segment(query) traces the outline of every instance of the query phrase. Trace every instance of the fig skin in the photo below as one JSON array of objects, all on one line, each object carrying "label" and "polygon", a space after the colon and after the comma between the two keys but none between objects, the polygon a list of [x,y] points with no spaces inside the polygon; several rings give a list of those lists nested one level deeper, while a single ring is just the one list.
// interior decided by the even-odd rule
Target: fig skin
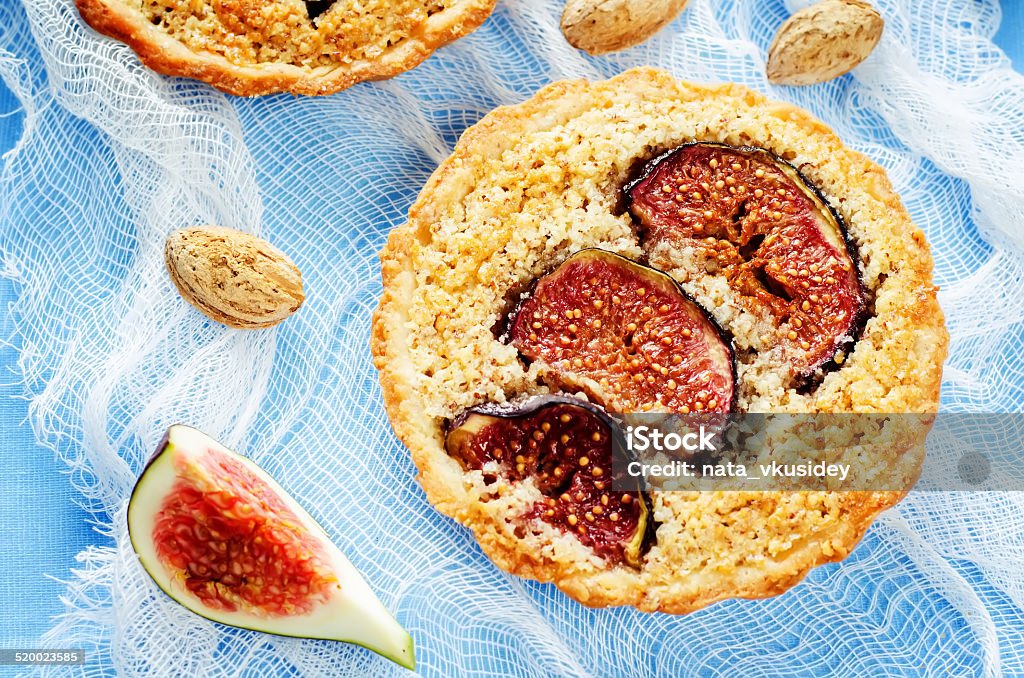
[{"label": "fig skin", "polygon": [[693,142],[675,148],[647,163],[639,177],[623,189],[627,207],[641,227],[643,250],[656,259],[661,242],[694,248],[704,259],[709,273],[722,272],[746,309],[756,314],[767,312],[779,328],[773,344],[782,346],[796,376],[805,379],[821,368],[831,368],[856,339],[866,318],[867,292],[863,284],[857,252],[842,219],[823,196],[796,168],[764,148],[731,146],[707,142]]},{"label": "fig skin", "polygon": [[581,390],[613,412],[724,413],[734,411],[737,399],[735,358],[731,340],[704,309],[667,274],[605,250],[587,249],[574,253],[550,273],[538,279],[508,321],[507,339],[526,359],[541,362],[544,379],[566,390]]},{"label": "fig skin", "polygon": [[334,0],[305,0],[304,3],[306,7],[308,16],[310,20],[314,20],[331,8],[334,3]]},{"label": "fig skin", "polygon": [[651,537],[649,507],[638,483],[636,491],[622,492],[613,490],[613,455],[626,452],[617,423],[599,407],[572,397],[557,395],[542,395],[502,404],[486,404],[463,412],[448,427],[445,443],[447,452],[468,469],[484,471],[485,482],[494,483],[500,475],[515,484],[533,478],[544,497],[521,516],[524,521],[540,520],[576,537],[580,542],[611,563],[639,567]]}]

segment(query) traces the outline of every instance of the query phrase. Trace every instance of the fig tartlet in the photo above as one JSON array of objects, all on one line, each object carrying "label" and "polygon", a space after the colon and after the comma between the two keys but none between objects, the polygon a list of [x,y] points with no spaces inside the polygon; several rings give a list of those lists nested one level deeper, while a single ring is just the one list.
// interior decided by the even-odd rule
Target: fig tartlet
[{"label": "fig tartlet", "polygon": [[491,14],[497,0],[191,0],[76,0],[80,14],[96,30],[130,45],[146,65],[162,74],[200,79],[230,94],[248,96],[284,92],[308,95],[331,94],[363,81],[389,78],[415,67],[440,47],[474,30]]},{"label": "fig tartlet", "polygon": [[408,223],[394,230],[382,254],[383,296],[374,318],[372,345],[389,417],[398,436],[411,451],[427,496],[439,510],[472,529],[483,550],[499,566],[515,574],[553,583],[575,599],[590,606],[631,605],[643,610],[685,613],[724,598],[773,596],[796,584],[812,567],[847,556],[878,513],[899,501],[907,488],[783,491],[669,491],[611,485],[614,423],[607,414],[646,412],[722,416],[738,413],[927,413],[936,411],[948,337],[936,298],[929,248],[879,166],[843,145],[832,131],[798,107],[770,101],[739,85],[704,86],[681,82],[655,69],[634,69],[605,82],[566,81],[552,84],[525,103],[496,110],[468,130],[411,207]]}]

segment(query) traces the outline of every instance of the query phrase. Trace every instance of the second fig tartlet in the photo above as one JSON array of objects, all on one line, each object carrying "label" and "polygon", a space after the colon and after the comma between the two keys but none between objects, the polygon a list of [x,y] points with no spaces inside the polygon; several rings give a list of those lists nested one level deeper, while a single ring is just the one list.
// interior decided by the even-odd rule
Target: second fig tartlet
[{"label": "second fig tartlet", "polygon": [[75,0],[82,18],[97,31],[128,44],[147,66],[163,74],[198,79],[232,95],[250,96],[284,92],[306,95],[324,95],[340,91],[360,82],[393,77],[418,65],[440,47],[476,29],[493,12],[495,0],[193,0]]}]

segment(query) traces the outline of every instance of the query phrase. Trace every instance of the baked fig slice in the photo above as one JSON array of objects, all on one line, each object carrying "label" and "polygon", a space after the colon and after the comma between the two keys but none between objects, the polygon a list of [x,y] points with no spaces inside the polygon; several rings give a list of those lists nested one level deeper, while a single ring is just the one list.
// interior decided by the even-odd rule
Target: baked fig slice
[{"label": "baked fig slice", "polygon": [[582,389],[610,410],[621,413],[660,412],[688,414],[692,412],[728,413],[735,405],[735,369],[732,345],[709,315],[665,273],[604,250],[590,248],[573,254],[553,271],[538,280],[527,297],[519,305],[509,323],[508,338],[526,359],[541,362],[546,379],[568,390]]},{"label": "baked fig slice", "polygon": [[343,641],[358,644],[410,669],[414,667],[413,640],[384,607],[358,571],[329,539],[313,518],[258,466],[191,427],[172,425],[135,486],[128,507],[128,526],[132,544],[144,568],[169,596],[193,612],[219,623],[280,635]]},{"label": "baked fig slice", "polygon": [[711,273],[722,273],[744,306],[753,313],[771,318],[778,331],[771,345],[782,345],[796,374],[806,376],[833,359],[854,341],[864,319],[867,294],[860,277],[857,258],[841,217],[795,167],[765,149],[699,142],[683,145],[648,163],[638,180],[624,189],[629,208],[642,227],[644,249],[656,264],[662,260],[658,245],[695,253]]},{"label": "baked fig slice", "polygon": [[545,497],[522,515],[524,521],[541,520],[576,538],[612,564],[640,565],[649,529],[649,510],[639,484],[636,491],[613,492],[613,466],[613,455],[625,453],[624,445],[617,444],[618,429],[613,419],[597,406],[568,396],[533,396],[513,403],[484,405],[466,411],[453,421],[446,436],[446,450],[468,469],[481,470],[491,482],[501,476],[515,483],[532,479]]}]

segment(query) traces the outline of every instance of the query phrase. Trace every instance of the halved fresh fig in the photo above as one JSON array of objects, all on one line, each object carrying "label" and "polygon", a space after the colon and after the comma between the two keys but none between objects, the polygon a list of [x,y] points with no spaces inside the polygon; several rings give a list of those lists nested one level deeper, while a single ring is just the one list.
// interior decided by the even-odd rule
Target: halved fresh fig
[{"label": "halved fresh fig", "polygon": [[625,563],[635,567],[640,566],[649,525],[649,512],[639,484],[636,491],[613,492],[613,454],[624,452],[624,446],[616,444],[618,429],[615,423],[602,409],[584,401],[565,396],[534,396],[508,404],[488,404],[467,410],[453,421],[446,437],[446,450],[468,469],[484,471],[485,476],[495,479],[500,476],[517,483],[532,477],[545,497],[522,516],[526,520],[538,519],[574,536],[600,556],[614,564]]},{"label": "halved fresh fig", "polygon": [[612,253],[598,249],[585,249],[569,257],[553,271],[539,279],[511,318],[508,333],[511,342],[527,360],[543,362],[545,378],[569,390],[581,388],[610,410],[625,413],[660,411],[687,414],[693,412],[729,413],[735,405],[735,369],[732,345],[708,314],[665,273]]},{"label": "halved fresh fig", "polygon": [[624,188],[628,205],[642,226],[644,250],[658,262],[657,246],[664,242],[694,250],[703,257],[709,272],[722,272],[747,309],[755,313],[768,312],[778,328],[777,342],[785,347],[796,374],[806,376],[836,357],[854,341],[864,319],[867,294],[860,277],[856,254],[840,216],[795,167],[765,149],[700,142],[683,145],[650,162],[636,181]]},{"label": "halved fresh fig", "polygon": [[167,595],[197,614],[223,624],[280,635],[344,641],[361,645],[407,668],[414,668],[413,640],[384,607],[357,570],[330,540],[320,526],[263,469],[191,427],[172,425],[135,486],[128,507],[128,526],[132,544],[144,568]]}]

